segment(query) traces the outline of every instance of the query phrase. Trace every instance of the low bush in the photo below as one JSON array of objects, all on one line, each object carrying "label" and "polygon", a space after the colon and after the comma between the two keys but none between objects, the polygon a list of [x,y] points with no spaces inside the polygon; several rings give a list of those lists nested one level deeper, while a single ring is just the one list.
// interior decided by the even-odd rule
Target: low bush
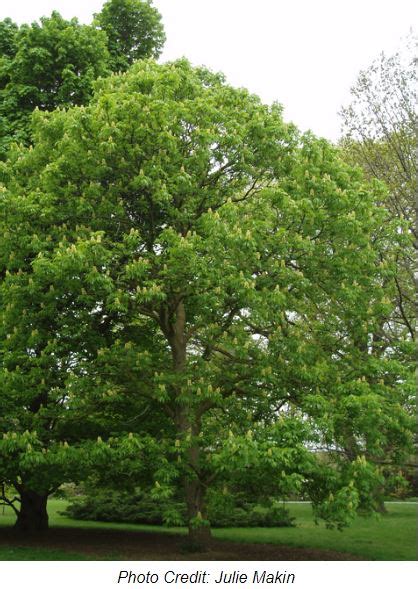
[{"label": "low bush", "polygon": [[272,499],[262,504],[251,502],[242,494],[233,494],[221,492],[215,490],[208,494],[208,515],[213,527],[286,527],[294,525],[294,518],[291,517],[287,509],[279,501]]},{"label": "low bush", "polygon": [[100,521],[158,525],[164,524],[183,525],[184,521],[184,508],[182,504],[173,501],[161,502],[156,502],[141,492],[134,493],[105,490],[83,496],[72,501],[63,514],[75,519]]},{"label": "low bush", "polygon": [[[95,493],[73,498],[64,514],[74,519],[156,525],[186,525],[186,511],[183,503],[172,499],[164,501],[155,501],[141,491],[132,493],[107,490],[103,490]],[[274,500],[262,505],[251,503],[239,497],[215,491],[208,495],[208,517],[213,527],[286,527],[294,525],[294,519],[282,504]]]}]

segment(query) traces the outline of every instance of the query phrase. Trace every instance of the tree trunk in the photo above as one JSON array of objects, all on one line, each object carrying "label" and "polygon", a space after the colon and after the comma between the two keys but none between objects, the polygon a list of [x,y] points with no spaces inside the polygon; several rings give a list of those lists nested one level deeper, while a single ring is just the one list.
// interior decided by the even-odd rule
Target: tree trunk
[{"label": "tree trunk", "polygon": [[376,511],[379,513],[383,515],[387,513],[387,510],[384,501],[384,487],[380,487],[374,491],[373,495],[374,495]]},{"label": "tree trunk", "polygon": [[188,527],[189,534],[188,537],[190,547],[196,550],[204,551],[208,548],[211,538],[211,533],[210,524],[207,515],[205,496],[207,487],[204,483],[200,460],[200,455],[201,451],[198,440],[202,425],[201,422],[201,415],[194,413],[183,421],[181,428],[183,432],[188,431],[192,434],[192,442],[187,452],[188,463],[191,468],[191,472],[185,474],[184,483],[186,505],[187,509]]},{"label": "tree trunk", "polygon": [[378,498],[376,502],[376,511],[382,515],[384,515],[388,513],[383,499],[382,498]]},{"label": "tree trunk", "polygon": [[207,549],[211,539],[211,530],[207,515],[205,501],[205,489],[202,483],[197,479],[185,479],[185,495],[187,508],[188,524],[188,537],[190,545],[196,549],[203,550]]},{"label": "tree trunk", "polygon": [[[188,539],[189,547],[194,550],[205,550],[208,546],[211,536],[210,526],[206,516],[205,501],[205,486],[202,481],[200,459],[200,448],[197,439],[201,429],[201,412],[197,411],[192,407],[186,408],[180,406],[174,419],[178,433],[182,436],[190,433],[193,437],[193,441],[187,453],[188,465],[191,471],[185,475],[184,480],[185,498],[187,509],[189,535]],[[185,371],[187,363],[187,338],[185,333],[186,323],[186,313],[184,304],[181,300],[176,307],[174,322],[167,321],[168,314],[162,313],[160,325],[167,338],[171,348],[174,372],[179,375]],[[180,396],[181,392],[177,390],[176,397]]]},{"label": "tree trunk", "polygon": [[48,522],[47,505],[48,495],[43,494],[39,494],[33,491],[24,490],[20,494],[21,504],[19,513],[14,527],[18,532],[33,533],[40,533],[48,530]]}]

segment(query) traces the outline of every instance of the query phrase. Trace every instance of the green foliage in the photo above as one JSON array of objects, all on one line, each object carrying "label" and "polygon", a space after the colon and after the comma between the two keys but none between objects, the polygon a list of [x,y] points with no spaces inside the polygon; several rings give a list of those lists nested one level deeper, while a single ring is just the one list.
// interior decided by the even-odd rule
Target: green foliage
[{"label": "green foliage", "polygon": [[[332,146],[283,122],[279,105],[266,106],[255,96],[228,86],[222,76],[182,61],[161,65],[151,61],[138,62],[126,73],[99,80],[89,106],[33,115],[34,147],[15,147],[2,171],[0,222],[2,233],[0,269],[4,276],[0,292],[2,363],[1,381],[5,415],[0,422],[2,431],[37,431],[44,444],[70,439],[76,445],[110,434],[139,444],[137,456],[126,459],[131,484],[146,482],[153,499],[168,500],[184,484],[189,524],[207,520],[205,488],[231,484],[236,492],[249,487],[265,498],[303,493],[312,499],[321,518],[345,526],[379,480],[377,462],[384,459],[399,460],[410,451],[413,425],[403,405],[410,386],[396,357],[369,353],[370,336],[392,307],[381,285],[383,275],[393,273],[392,256],[388,265],[378,264],[381,241],[389,252],[397,229],[374,204],[385,191],[379,183],[365,184],[359,172],[344,164]],[[100,479],[111,483],[118,473],[99,461]],[[113,452],[100,445],[110,465]],[[323,460],[316,449],[324,449],[330,460]]]},{"label": "green foliage", "polygon": [[280,527],[293,526],[295,518],[291,517],[288,510],[283,504],[275,500],[264,500],[263,504],[258,504],[254,501],[254,497],[250,497],[251,493],[233,494],[225,489],[221,490],[213,489],[208,496],[208,516],[212,525],[216,527]]},{"label": "green foliage", "polygon": [[34,109],[49,110],[88,103],[93,91],[93,83],[98,77],[107,75],[114,71],[126,70],[135,60],[147,57],[157,57],[161,50],[165,37],[159,13],[148,1],[130,0],[109,0],[91,25],[80,24],[76,18],[65,20],[56,10],[48,17],[42,17],[39,23],[25,24],[19,27],[8,18],[0,23],[0,159],[4,159],[12,142],[28,144],[31,136],[30,118]]},{"label": "green foliage", "polygon": [[[398,364],[399,377],[404,384],[403,406],[412,416],[416,415],[416,347],[415,343],[416,321],[417,238],[416,215],[417,173],[416,142],[417,115],[416,108],[417,96],[416,39],[412,33],[402,41],[400,52],[388,56],[383,53],[366,69],[360,73],[351,91],[352,97],[351,103],[340,111],[343,122],[343,137],[340,143],[342,156],[348,162],[362,167],[367,178],[374,178],[385,182],[388,190],[375,203],[386,210],[393,226],[397,227],[394,239],[388,244],[385,240],[380,243],[380,264],[391,269],[382,273],[381,286],[392,303],[387,312],[375,326],[371,342],[374,355],[384,357]],[[385,493],[391,493],[399,470],[400,460],[391,465],[391,439],[386,441],[388,460],[384,460]],[[402,466],[403,472],[411,479],[412,463],[417,461],[411,454]]]},{"label": "green foliage", "polygon": [[17,51],[17,38],[18,26],[9,18],[7,18],[0,22],[0,54],[3,58],[7,57],[9,58],[13,58]]},{"label": "green foliage", "polygon": [[0,74],[0,113],[3,123],[1,131],[3,153],[11,140],[27,142],[30,134],[30,116],[34,109],[50,110],[59,107],[87,103],[92,93],[92,83],[99,76],[109,73],[109,58],[106,34],[91,26],[78,24],[77,19],[65,20],[56,11],[49,17],[42,17],[39,24],[23,25],[19,28],[8,19],[3,22],[0,31]]},{"label": "green foliage", "polygon": [[[109,522],[121,522],[153,525],[184,526],[187,522],[185,502],[178,499],[154,500],[146,493],[137,490],[133,492],[122,492],[114,490],[101,490],[96,488],[85,495],[73,498],[63,514],[75,519]],[[281,503],[274,501],[262,505],[218,491],[212,491],[209,496],[207,505],[208,519],[213,527],[278,527],[294,525],[294,518],[290,517],[288,510]]]},{"label": "green foliage", "polygon": [[108,48],[112,59],[111,66],[113,71],[126,71],[136,60],[153,57],[158,57],[165,41],[165,36],[160,14],[157,9],[153,7],[150,0],[108,0],[104,5],[100,13],[96,15],[94,23],[107,33],[108,41]]},{"label": "green foliage", "polygon": [[[413,225],[414,215],[414,196],[416,189],[416,178],[417,166],[415,153],[416,145],[415,135],[417,122],[416,104],[417,96],[417,81],[416,60],[417,38],[411,33],[402,40],[400,51],[392,55],[381,54],[368,68],[360,72],[355,84],[351,90],[352,99],[350,104],[341,110],[343,125],[343,153],[347,160],[362,167],[368,176],[383,180],[390,189],[385,203],[394,217],[403,217]],[[415,231],[412,225],[409,230]]]},{"label": "green foliage", "polygon": [[[417,38],[411,33],[402,42],[401,51],[389,56],[382,53],[366,70],[361,71],[351,91],[353,101],[340,112],[343,122],[342,155],[349,163],[361,166],[368,177],[384,181],[388,189],[387,195],[378,204],[388,210],[391,217],[399,226],[400,246],[396,256],[395,294],[396,306],[389,325],[382,329],[381,339],[388,340],[388,346],[400,339],[414,339],[416,314],[415,304],[415,289],[413,272],[417,270],[416,265],[417,231],[416,222],[417,162],[416,154],[417,102]],[[382,250],[382,258],[386,257]]]},{"label": "green foliage", "polygon": [[[75,445],[59,439],[59,431],[53,431],[47,439],[45,429],[38,425],[37,432],[21,431],[15,426],[13,431],[4,433],[0,441],[0,481],[14,486],[19,492],[26,489],[33,490],[39,493],[48,495],[56,491],[64,481],[78,481],[86,479],[92,468],[104,476],[112,464],[112,479],[124,476],[129,484],[128,470],[135,468],[135,478],[137,479],[145,463],[144,444],[132,435],[121,438],[111,438],[105,443],[100,437],[96,440],[86,440]],[[2,431],[8,430],[3,418],[0,423]],[[147,444],[148,451],[152,444]],[[34,420],[39,416],[35,415]]]},{"label": "green foliage", "polygon": [[101,521],[134,523],[158,525],[165,523],[169,525],[185,525],[184,504],[171,501],[156,501],[140,491],[128,492],[121,492],[109,490],[97,490],[91,494],[75,499],[67,508],[63,514],[75,519]]}]

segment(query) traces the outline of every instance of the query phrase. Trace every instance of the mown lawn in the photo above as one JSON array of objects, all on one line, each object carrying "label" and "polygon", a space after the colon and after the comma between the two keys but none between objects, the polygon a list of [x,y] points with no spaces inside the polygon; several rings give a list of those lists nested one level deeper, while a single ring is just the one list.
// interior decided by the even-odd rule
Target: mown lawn
[{"label": "mown lawn", "polygon": [[288,507],[292,515],[296,517],[297,526],[293,528],[252,528],[215,531],[218,538],[240,541],[274,543],[281,543],[293,546],[335,550],[361,556],[369,560],[417,560],[417,523],[418,505],[392,503],[387,505],[388,514],[377,519],[360,517],[348,528],[342,531],[326,529],[323,524],[315,525],[312,516],[311,506],[307,504],[289,504]]},{"label": "mown lawn", "polygon": [[69,552],[61,550],[52,550],[48,548],[42,548],[16,547],[6,548],[0,546],[0,561],[47,561],[73,561],[88,560],[87,556],[82,554]]},{"label": "mown lawn", "polygon": [[[288,504],[291,514],[296,517],[297,526],[293,528],[230,528],[213,530],[213,534],[216,539],[244,543],[266,543],[313,549],[331,550],[354,555],[370,560],[417,560],[417,512],[418,504],[398,503],[387,503],[388,514],[379,518],[358,518],[351,527],[341,532],[337,530],[328,530],[322,524],[318,526],[313,522],[310,504]],[[163,528],[156,526],[146,526],[130,524],[103,523],[72,520],[59,514],[65,509],[66,501],[54,499],[49,501],[50,526],[83,529],[101,530],[153,531],[181,534],[186,534],[183,528]],[[0,560],[76,560],[90,558],[85,554],[77,553],[77,546],[72,546],[73,552],[29,547],[10,547],[0,546]],[[13,514],[6,509],[4,515],[0,510],[0,526],[11,526],[14,520]]]}]

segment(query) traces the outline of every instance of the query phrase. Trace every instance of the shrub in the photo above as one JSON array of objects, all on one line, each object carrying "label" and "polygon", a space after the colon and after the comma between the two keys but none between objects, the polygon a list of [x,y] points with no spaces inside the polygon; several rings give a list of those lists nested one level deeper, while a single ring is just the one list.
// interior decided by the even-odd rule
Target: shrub
[{"label": "shrub", "polygon": [[288,527],[294,525],[294,518],[291,517],[287,509],[277,500],[271,499],[264,504],[259,504],[249,501],[240,494],[236,495],[217,491],[212,491],[208,497],[208,510],[209,518],[213,527]]},{"label": "shrub", "polygon": [[68,506],[64,514],[75,519],[114,522],[119,522],[154,525],[160,525],[164,523],[168,525],[184,525],[184,508],[182,504],[172,501],[159,501],[158,503],[139,491],[133,493],[105,490],[76,499]]},{"label": "shrub", "polygon": [[[184,503],[178,500],[172,499],[157,502],[141,491],[137,491],[133,493],[105,490],[89,494],[79,498],[75,497],[64,513],[74,519],[156,525],[186,525],[186,511]],[[294,519],[289,514],[288,510],[280,502],[273,500],[263,505],[249,502],[239,496],[215,491],[208,495],[208,518],[213,527],[286,527],[294,525]]]}]

